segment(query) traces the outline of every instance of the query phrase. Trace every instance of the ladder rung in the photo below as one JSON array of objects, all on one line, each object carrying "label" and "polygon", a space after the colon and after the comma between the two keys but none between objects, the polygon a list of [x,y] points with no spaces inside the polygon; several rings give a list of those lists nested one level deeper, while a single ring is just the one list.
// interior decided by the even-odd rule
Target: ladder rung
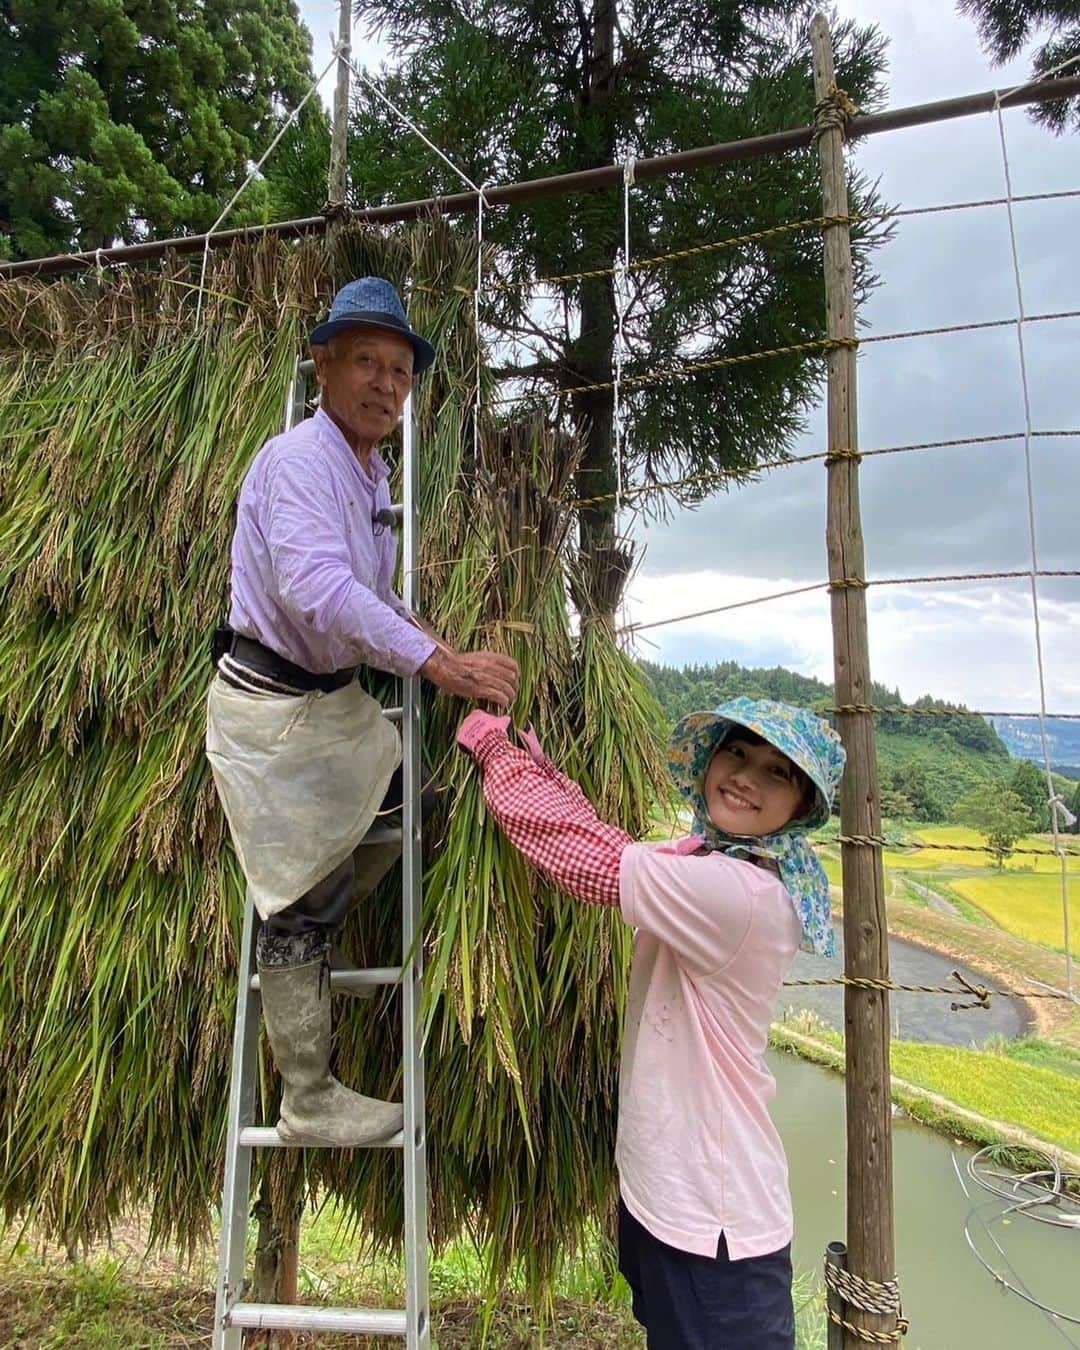
[{"label": "ladder rung", "polygon": [[392,842],[402,842],[402,832],[400,828],[376,828],[369,831],[367,835],[362,838],[358,846],[381,844]]},{"label": "ladder rung", "polygon": [[315,368],[315,364],[313,359],[305,359],[298,362],[297,367],[297,373],[302,374],[310,374],[314,372]]},{"label": "ladder rung", "polygon": [[404,511],[404,504],[400,502],[391,503],[390,508],[398,522],[403,519]]},{"label": "ladder rung", "polygon": [[[354,988],[365,989],[399,984],[403,974],[403,967],[384,967],[349,970],[332,970],[330,975],[331,987],[335,989],[346,989]],[[260,989],[260,978],[257,972],[251,978],[249,987],[256,992]]]},{"label": "ladder rung", "polygon": [[383,715],[387,720],[400,722],[403,714],[403,710],[400,706],[385,709]]},{"label": "ladder rung", "polygon": [[[239,1142],[242,1147],[255,1148],[325,1148],[330,1146],[309,1144],[282,1139],[275,1127],[251,1126],[239,1130]],[[374,1148],[402,1148],[404,1144],[404,1132],[400,1131],[396,1134],[375,1143],[357,1147]]]},{"label": "ladder rung", "polygon": [[406,1335],[406,1313],[401,1309],[321,1308],[299,1305],[240,1303],[234,1305],[225,1315],[226,1324],[233,1327],[264,1329],[299,1330],[334,1333]]}]

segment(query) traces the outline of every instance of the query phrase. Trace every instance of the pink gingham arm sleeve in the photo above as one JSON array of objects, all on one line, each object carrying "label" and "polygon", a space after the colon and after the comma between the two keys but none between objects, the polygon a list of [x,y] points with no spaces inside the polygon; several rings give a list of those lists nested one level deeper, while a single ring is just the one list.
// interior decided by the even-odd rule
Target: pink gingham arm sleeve
[{"label": "pink gingham arm sleeve", "polygon": [[606,907],[617,907],[619,900],[619,877],[621,854],[633,841],[627,833],[600,820],[581,788],[551,764],[511,745],[504,728],[488,730],[471,750],[482,774],[484,799],[505,834],[527,859],[574,899]]}]

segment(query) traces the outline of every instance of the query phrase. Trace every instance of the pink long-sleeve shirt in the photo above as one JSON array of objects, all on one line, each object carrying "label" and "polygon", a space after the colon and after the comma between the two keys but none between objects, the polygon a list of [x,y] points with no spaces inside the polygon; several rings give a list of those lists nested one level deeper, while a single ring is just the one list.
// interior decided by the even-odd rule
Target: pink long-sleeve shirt
[{"label": "pink long-sleeve shirt", "polygon": [[312,673],[326,673],[362,664],[404,675],[413,675],[435,650],[435,643],[412,623],[407,610],[392,588],[398,543],[391,529],[374,524],[375,513],[390,506],[387,465],[373,450],[370,474],[362,467],[337,426],[321,409],[288,432],[269,440],[254,458],[241,489],[232,552],[230,626]]},{"label": "pink long-sleeve shirt", "polygon": [[767,1109],[776,1087],[765,1061],[768,1031],[778,993],[800,939],[800,927],[789,894],[771,870],[717,852],[703,853],[693,838],[669,845],[638,845],[624,831],[600,821],[581,789],[547,761],[511,746],[504,730],[492,729],[474,747],[488,806],[511,841],[572,897],[617,908],[636,932],[621,1062],[617,1153],[621,1194],[628,1209],[656,1238],[680,1250],[713,1257],[722,1232],[732,1260],[765,1254],[783,1247],[793,1236],[786,1156]]}]

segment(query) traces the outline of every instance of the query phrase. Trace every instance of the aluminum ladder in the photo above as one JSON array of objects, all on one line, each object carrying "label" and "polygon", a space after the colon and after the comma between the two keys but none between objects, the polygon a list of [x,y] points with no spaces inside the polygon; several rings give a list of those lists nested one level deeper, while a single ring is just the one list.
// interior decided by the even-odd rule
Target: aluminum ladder
[{"label": "aluminum ladder", "polygon": [[[246,900],[240,952],[240,987],[237,1000],[228,1110],[220,1249],[212,1350],[241,1350],[245,1328],[401,1336],[408,1350],[429,1350],[431,1342],[428,1279],[426,1136],[420,1009],[422,993],[422,943],[416,940],[421,928],[422,890],[420,787],[421,772],[419,679],[404,679],[402,708],[385,710],[387,718],[400,721],[403,746],[402,830],[373,829],[360,846],[402,839],[402,966],[331,973],[331,989],[370,989],[390,985],[399,986],[402,1001],[404,1129],[401,1133],[375,1147],[402,1148],[404,1172],[405,1309],[374,1309],[261,1304],[246,1301],[245,1259],[253,1150],[260,1148],[298,1147],[282,1141],[275,1128],[255,1124],[260,1012],[255,956],[255,917],[250,899]],[[417,465],[411,398],[403,418],[403,503],[393,509],[402,523],[404,569],[403,600],[413,610],[416,548]],[[298,361],[286,402],[284,427],[287,431],[305,417],[312,361]]]}]

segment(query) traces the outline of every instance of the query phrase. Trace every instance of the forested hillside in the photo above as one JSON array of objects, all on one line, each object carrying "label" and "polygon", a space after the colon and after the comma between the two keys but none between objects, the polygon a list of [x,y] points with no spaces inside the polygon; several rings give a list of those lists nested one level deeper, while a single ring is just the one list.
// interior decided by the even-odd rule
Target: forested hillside
[{"label": "forested hillside", "polygon": [[[925,696],[911,705],[916,713],[899,712],[877,718],[880,779],[884,814],[921,821],[947,820],[957,800],[983,782],[1010,784],[1017,767],[1002,739],[985,719],[965,713],[964,707]],[[749,669],[732,662],[676,669],[645,662],[642,666],[651,679],[669,724],[690,711],[711,707],[736,696],[767,697],[826,710],[834,704],[833,686],[782,668]],[[885,708],[902,705],[899,692],[874,684],[871,697],[875,706]]]}]

